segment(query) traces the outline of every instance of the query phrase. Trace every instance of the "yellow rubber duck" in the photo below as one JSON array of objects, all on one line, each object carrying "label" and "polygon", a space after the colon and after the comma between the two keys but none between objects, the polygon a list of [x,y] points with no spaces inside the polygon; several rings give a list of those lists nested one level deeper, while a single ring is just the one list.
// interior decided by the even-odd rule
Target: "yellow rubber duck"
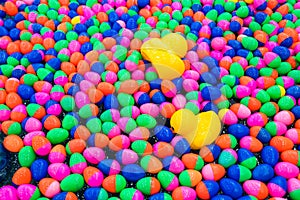
[{"label": "yellow rubber duck", "polygon": [[177,33],[171,33],[160,39],[158,38],[153,38],[145,42],[141,47],[141,53],[144,59],[150,61],[161,79],[165,79],[170,80],[180,77],[183,73],[185,69],[185,66],[181,58],[185,56],[187,52],[187,43],[184,37]]},{"label": "yellow rubber duck", "polygon": [[171,126],[174,132],[183,136],[190,144],[192,149],[197,150],[206,145],[213,143],[219,135],[221,131],[221,122],[218,116],[215,112],[211,111],[203,112],[195,116],[191,110],[185,109],[180,109],[173,114],[170,121]]}]

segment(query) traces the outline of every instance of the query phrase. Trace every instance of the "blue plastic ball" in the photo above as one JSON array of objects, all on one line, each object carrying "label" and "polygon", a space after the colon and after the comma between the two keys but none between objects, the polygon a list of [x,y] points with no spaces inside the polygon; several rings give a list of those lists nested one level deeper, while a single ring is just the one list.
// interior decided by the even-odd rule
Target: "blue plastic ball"
[{"label": "blue plastic ball", "polygon": [[143,168],[142,169],[139,165],[135,164],[130,164],[123,167],[122,172],[122,174],[127,181],[132,182],[136,182],[141,179],[145,177],[146,175],[146,174]]},{"label": "blue plastic ball", "polygon": [[35,181],[39,181],[47,176],[48,164],[48,162],[46,160],[42,159],[38,159],[34,161],[31,166],[30,169],[32,176],[32,177]]},{"label": "blue plastic ball", "polygon": [[263,163],[268,164],[272,166],[275,166],[277,163],[279,159],[279,152],[274,147],[270,146],[266,146],[262,149],[261,154],[261,156]]},{"label": "blue plastic ball", "polygon": [[18,86],[17,92],[20,96],[21,98],[25,100],[29,100],[31,97],[32,96],[33,96],[35,92],[33,88],[31,86],[23,84],[22,84]]}]

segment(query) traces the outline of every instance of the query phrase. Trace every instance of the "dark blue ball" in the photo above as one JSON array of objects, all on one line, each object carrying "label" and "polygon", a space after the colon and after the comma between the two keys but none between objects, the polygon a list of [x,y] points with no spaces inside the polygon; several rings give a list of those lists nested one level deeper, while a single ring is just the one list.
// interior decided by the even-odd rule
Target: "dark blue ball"
[{"label": "dark blue ball", "polygon": [[240,56],[247,59],[248,55],[249,55],[249,51],[244,49],[241,49],[236,52],[237,56]]},{"label": "dark blue ball", "polygon": [[7,55],[6,51],[0,51],[0,64],[6,64],[7,63],[8,53]]},{"label": "dark blue ball", "polygon": [[141,179],[145,177],[146,175],[146,174],[143,168],[142,169],[139,165],[135,164],[130,164],[123,167],[122,172],[122,174],[127,181],[132,182],[136,182]]},{"label": "dark blue ball", "polygon": [[272,136],[271,135],[265,128],[261,128],[256,137],[257,139],[263,143],[268,143],[271,139]]},{"label": "dark blue ball", "polygon": [[154,95],[153,95],[151,99],[153,103],[158,104],[160,104],[166,101],[166,99],[164,95],[161,91],[156,92]]},{"label": "dark blue ball", "polygon": [[39,181],[47,176],[48,164],[48,162],[46,160],[42,159],[38,159],[34,161],[31,166],[30,169],[32,176],[32,177],[35,181]]},{"label": "dark blue ball", "polygon": [[162,80],[158,78],[159,79],[157,79],[150,81],[149,86],[150,84],[150,88],[153,90],[154,89],[159,89],[160,91],[161,85]]},{"label": "dark blue ball", "polygon": [[202,10],[202,6],[203,5],[196,3],[192,5],[192,9],[194,13]]},{"label": "dark blue ball", "polygon": [[300,98],[300,86],[296,85],[295,85],[291,87],[286,90],[286,94],[292,96],[297,99]]},{"label": "dark blue ball", "polygon": [[140,18],[142,16],[138,15],[133,15],[132,18],[137,22]]},{"label": "dark blue ball", "polygon": [[68,14],[68,16],[71,18],[73,18],[79,15],[78,14],[76,11],[72,10],[70,10]]},{"label": "dark blue ball", "polygon": [[5,27],[1,26],[0,27],[0,37],[5,36],[9,35],[8,34],[8,31]]},{"label": "dark blue ball", "polygon": [[267,14],[266,14],[262,12],[257,12],[255,15],[255,21],[260,24],[264,24],[263,23],[267,17]]},{"label": "dark blue ball", "polygon": [[219,109],[218,108],[214,103],[210,102],[206,103],[208,104],[204,104],[206,105],[204,106],[202,111],[204,112],[208,111],[212,111],[216,113],[218,113]]},{"label": "dark blue ball", "polygon": [[112,94],[111,94],[107,96],[106,96],[104,100],[104,108],[107,109],[118,109],[119,107],[119,105],[118,100],[116,96]]},{"label": "dark blue ball", "polygon": [[40,31],[43,27],[43,26],[37,23],[33,23],[32,26],[33,32],[36,33],[40,33]]},{"label": "dark blue ball", "polygon": [[17,52],[13,53],[10,55],[10,56],[18,60],[19,62],[23,56],[21,53]]},{"label": "dark blue ball", "polygon": [[48,60],[47,64],[51,67],[50,71],[56,71],[60,69],[61,63],[60,59],[56,58],[50,58],[52,59]]},{"label": "dark blue ball", "polygon": [[231,166],[227,169],[227,177],[237,181],[240,181],[241,174],[240,173],[240,166],[236,164]]},{"label": "dark blue ball", "polygon": [[102,188],[87,188],[84,193],[84,198],[87,200],[94,200],[100,198],[98,197],[102,197],[102,195],[107,194],[105,190]]},{"label": "dark blue ball", "polygon": [[274,47],[272,51],[278,55],[279,55],[279,56],[283,61],[288,59],[290,56],[290,52],[288,48],[283,46],[278,46]]},{"label": "dark blue ball", "polygon": [[107,30],[103,32],[103,37],[110,37],[115,36],[119,33],[115,30],[111,29],[112,30]]},{"label": "dark blue ball", "polygon": [[284,190],[287,191],[288,185],[287,186],[287,181],[284,177],[280,176],[276,176],[270,180],[269,183],[273,183],[279,186]]},{"label": "dark blue ball", "polygon": [[66,38],[66,36],[64,32],[62,31],[55,31],[54,34],[54,40],[56,41],[65,40]]},{"label": "dark blue ball", "polygon": [[210,28],[211,29],[215,28],[217,26],[215,22],[210,22],[208,25]]},{"label": "dark blue ball", "polygon": [[229,178],[222,178],[220,181],[220,186],[223,193],[235,199],[236,199],[242,196],[243,192],[243,189],[240,183],[233,179]]},{"label": "dark blue ball", "polygon": [[41,50],[32,50],[31,52],[25,55],[30,63],[42,63],[43,59],[43,54],[44,52],[39,51]]},{"label": "dark blue ball", "polygon": [[199,32],[202,26],[203,25],[199,22],[193,22],[191,25],[191,30],[194,30]]},{"label": "dark blue ball", "polygon": [[214,8],[218,13],[219,15],[223,13],[225,10],[223,6],[219,4],[218,4],[214,6]]},{"label": "dark blue ball", "polygon": [[[47,74],[43,79],[43,81],[52,82],[54,77],[54,74],[51,72]],[[35,70],[35,67],[39,67],[42,65],[35,65],[34,68]]]},{"label": "dark blue ball", "polygon": [[250,132],[249,128],[246,126],[242,124],[233,124],[228,127],[228,133],[234,136],[238,139],[240,139],[245,136],[248,136]]},{"label": "dark blue ball", "polygon": [[133,18],[129,18],[126,23],[126,27],[129,29],[136,29],[138,27],[137,23]]},{"label": "dark blue ball", "polygon": [[89,19],[83,24],[87,27],[89,27],[94,25],[94,21],[92,19]]},{"label": "dark blue ball", "polygon": [[36,5],[32,5],[27,7],[29,11],[37,11],[37,6]]},{"label": "dark blue ball", "polygon": [[143,8],[148,5],[150,4],[150,0],[137,0],[137,3],[138,7]]},{"label": "dark blue ball", "polygon": [[257,79],[259,76],[259,70],[257,68],[253,67],[249,67],[249,68],[245,70],[245,75],[250,77],[254,79]]},{"label": "dark blue ball", "polygon": [[130,19],[130,15],[126,13],[122,14],[120,18],[122,21],[126,22]]},{"label": "dark blue ball", "polygon": [[223,35],[223,30],[219,27],[215,27],[212,29],[211,36],[213,38],[218,37],[222,37]]},{"label": "dark blue ball", "polygon": [[18,9],[19,12],[24,11],[27,6],[26,4],[23,4],[19,6]]},{"label": "dark blue ball", "polygon": [[256,166],[253,171],[252,174],[253,179],[258,180],[264,182],[266,182],[270,180],[274,175],[274,171],[272,166],[268,164],[261,164],[257,166]]},{"label": "dark blue ball", "polygon": [[231,47],[236,51],[237,51],[243,48],[242,45],[239,41],[235,40],[229,40],[227,44],[227,45]]},{"label": "dark blue ball", "polygon": [[204,87],[201,91],[201,95],[204,100],[213,101],[219,98],[222,94],[219,88],[211,86],[208,86]]},{"label": "dark blue ball", "polygon": [[218,193],[220,189],[218,182],[211,180],[203,180],[203,182],[206,187],[210,197],[213,197],[218,194]]},{"label": "dark blue ball", "polygon": [[130,7],[130,10],[132,10],[136,12],[140,11],[139,10],[138,6],[133,5],[133,6]]},{"label": "dark blue ball", "polygon": [[241,163],[246,160],[252,157],[254,157],[254,154],[250,151],[244,148],[240,148],[237,153],[238,155],[238,162]]},{"label": "dark blue ball", "polygon": [[67,92],[67,94],[73,96],[78,92],[80,91],[80,87],[78,85],[74,85],[72,86],[71,86]]},{"label": "dark blue ball", "polygon": [[19,79],[26,73],[24,70],[20,69],[14,69],[12,72],[12,77]]},{"label": "dark blue ball", "polygon": [[253,51],[253,55],[256,57],[258,57],[262,58],[263,56],[259,49],[255,49],[257,50]]},{"label": "dark blue ball", "polygon": [[84,55],[93,50],[93,46],[90,42],[86,42],[83,44],[82,45],[80,49],[80,52]]},{"label": "dark blue ball", "polygon": [[154,133],[155,137],[159,140],[158,141],[168,142],[169,143],[173,139],[174,135],[172,131],[170,130],[171,129],[165,126],[159,125],[154,128]]},{"label": "dark blue ball", "polygon": [[83,32],[86,32],[87,31],[87,27],[83,24],[78,23],[78,24],[75,25],[74,30],[75,31],[79,34]]},{"label": "dark blue ball", "polygon": [[[17,13],[14,17],[14,21],[17,23],[21,21],[26,19],[22,13]],[[1,18],[1,14],[0,15]],[[0,12],[1,13],[1,10]]]},{"label": "dark blue ball", "polygon": [[293,21],[293,15],[290,13],[289,13],[285,15],[284,14],[283,19],[291,21]]},{"label": "dark blue ball", "polygon": [[53,48],[48,49],[45,53],[45,55],[52,55],[56,57],[58,55],[57,51]]},{"label": "dark blue ball", "polygon": [[[118,22],[114,22],[112,28],[113,29],[116,31],[118,31],[122,29],[122,27]],[[121,38],[121,37],[120,36],[120,38]]]},{"label": "dark blue ball", "polygon": [[10,29],[15,28],[16,23],[11,19],[6,19],[4,22],[4,27],[8,30],[12,30]]},{"label": "dark blue ball", "polygon": [[268,164],[272,166],[275,166],[277,163],[279,159],[279,152],[274,147],[270,146],[266,146],[262,149],[261,154],[261,156],[263,163]]},{"label": "dark blue ball", "polygon": [[146,93],[144,93],[140,95],[138,99],[137,104],[140,106],[147,103],[150,103],[151,100],[149,95]]},{"label": "dark blue ball", "polygon": [[214,8],[210,5],[205,5],[204,7],[203,5],[202,11],[205,15]]},{"label": "dark blue ball", "polygon": [[256,8],[256,10],[263,11],[265,10],[267,6],[267,2],[264,2]]},{"label": "dark blue ball", "polygon": [[81,74],[75,73],[77,74],[74,74],[71,80],[71,82],[78,84],[80,84],[80,82],[84,80],[84,78]]},{"label": "dark blue ball", "polygon": [[108,16],[109,22],[111,22],[112,23],[117,21],[118,19],[119,21],[119,17],[117,13],[113,11],[109,13]]},{"label": "dark blue ball", "polygon": [[181,22],[181,24],[187,25],[190,26],[193,22],[194,21],[192,17],[188,16],[187,16],[183,18]]},{"label": "dark blue ball", "polygon": [[229,25],[230,31],[231,31],[235,33],[237,33],[241,28],[241,24],[240,23],[236,21],[232,21],[231,23],[230,21],[230,27]]},{"label": "dark blue ball", "polygon": [[9,33],[10,38],[15,41],[15,40],[19,40],[20,38],[20,32],[22,31],[18,30],[20,29],[14,28],[10,30]]},{"label": "dark blue ball", "polygon": [[292,108],[291,111],[294,115],[296,119],[300,119],[300,106],[296,106]]},{"label": "dark blue ball", "polygon": [[280,44],[280,45],[288,48],[293,44],[293,40],[292,37],[291,37],[284,39]]},{"label": "dark blue ball", "polygon": [[35,92],[33,88],[31,86],[23,84],[21,84],[20,86],[19,84],[17,91],[20,97],[25,100],[29,100],[31,96],[33,96]]},{"label": "dark blue ball", "polygon": [[236,55],[236,53],[234,49],[232,48],[229,49],[224,52],[224,56],[228,56],[232,58]]},{"label": "dark blue ball", "polygon": [[[32,64],[32,66],[36,73],[38,70],[38,69],[43,68],[44,68],[44,65],[40,63],[34,63],[36,64]],[[51,73],[50,72],[49,77],[44,78],[45,81],[51,82],[53,79],[52,75],[53,77],[53,73]]]}]

